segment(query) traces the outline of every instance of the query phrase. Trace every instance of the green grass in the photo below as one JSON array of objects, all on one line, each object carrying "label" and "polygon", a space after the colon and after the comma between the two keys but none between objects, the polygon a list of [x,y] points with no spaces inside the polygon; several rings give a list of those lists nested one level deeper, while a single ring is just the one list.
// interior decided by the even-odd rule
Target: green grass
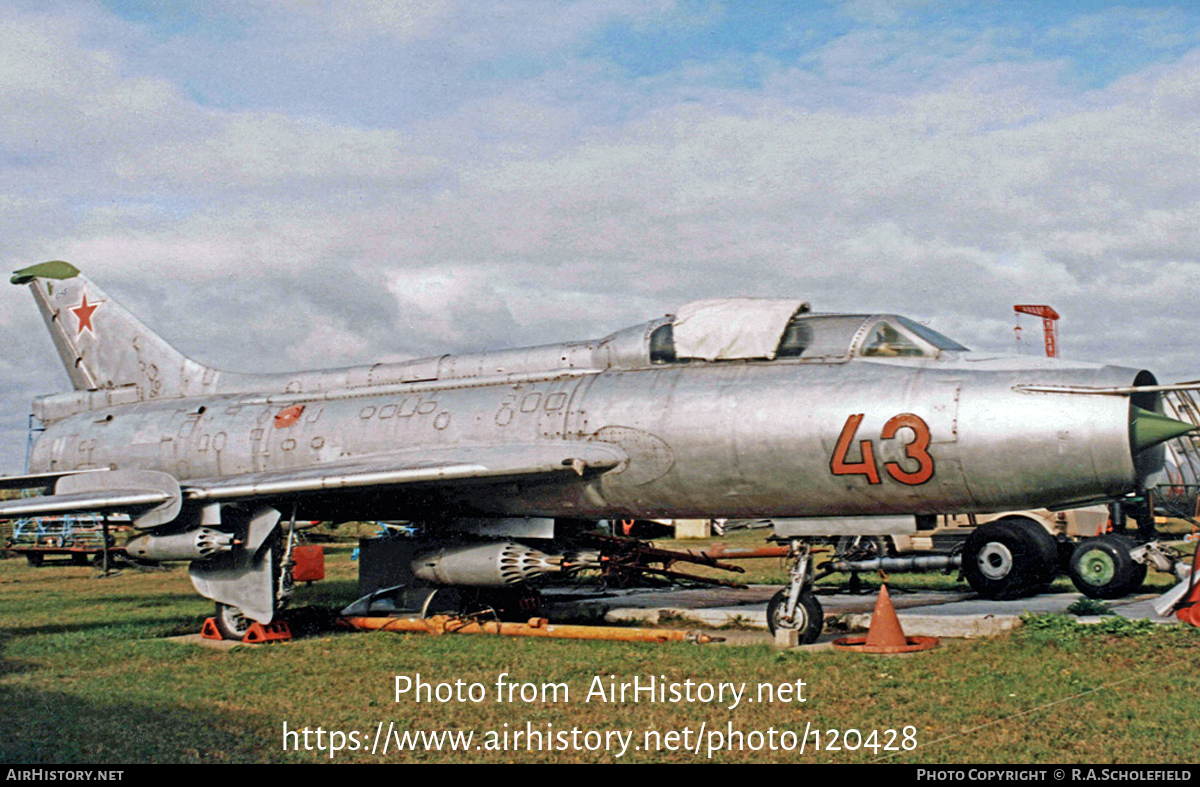
[{"label": "green grass", "polygon": [[[705,730],[821,730],[823,745],[830,729],[885,730],[913,726],[919,746],[913,752],[813,751],[811,736],[805,752],[723,751],[712,759],[718,762],[915,762],[925,763],[1191,762],[1200,742],[1196,668],[1200,633],[1187,627],[1156,627],[1117,620],[1085,627],[1064,616],[1033,618],[1019,631],[992,641],[947,642],[934,651],[898,658],[751,647],[634,644],[457,636],[336,633],[281,644],[221,651],[164,639],[197,630],[212,606],[193,593],[184,568],[97,580],[93,569],[58,566],[33,569],[20,560],[1,560],[0,603],[5,625],[0,640],[0,760],[7,763],[244,762],[324,762],[327,754],[281,750],[283,725],[374,734],[378,722],[405,730],[511,731],[531,722],[535,729],[634,731]],[[674,704],[583,702],[593,678],[665,676],[668,681],[805,682],[806,703]],[[342,752],[336,762],[610,762],[616,758],[604,752],[470,752],[421,751],[402,755]],[[486,703],[393,701],[394,675],[417,675],[430,682],[476,681],[489,689]],[[355,596],[355,568],[344,545],[328,553],[329,580],[299,590],[296,604],[340,605]],[[570,703],[496,703],[491,689],[504,671],[519,682],[568,684]],[[629,751],[621,761],[697,762],[706,759],[684,751]]]}]

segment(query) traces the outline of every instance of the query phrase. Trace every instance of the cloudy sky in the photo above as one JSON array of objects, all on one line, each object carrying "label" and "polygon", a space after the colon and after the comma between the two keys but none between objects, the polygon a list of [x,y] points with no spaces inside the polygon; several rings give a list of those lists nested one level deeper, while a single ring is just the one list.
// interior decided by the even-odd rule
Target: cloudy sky
[{"label": "cloudy sky", "polygon": [[[700,297],[797,295],[824,311],[899,311],[921,320],[976,349],[1013,351],[1013,303],[1049,303],[1059,310],[1063,356],[1148,366],[1166,380],[1200,376],[1200,5],[1182,2],[810,2],[629,0],[461,2],[457,0],[0,0],[0,255],[6,272],[49,259],[69,259],[189,356],[223,369],[277,371],[600,336]],[[69,387],[27,292],[4,284],[0,302],[0,473],[21,472],[30,398]],[[1024,318],[1026,352],[1037,351],[1037,323]]]}]

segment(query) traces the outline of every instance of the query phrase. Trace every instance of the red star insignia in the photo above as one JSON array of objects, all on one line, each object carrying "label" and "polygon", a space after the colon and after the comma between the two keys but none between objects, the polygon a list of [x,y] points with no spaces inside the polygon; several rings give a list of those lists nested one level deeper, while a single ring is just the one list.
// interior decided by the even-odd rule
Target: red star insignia
[{"label": "red star insignia", "polygon": [[82,334],[84,330],[95,333],[92,322],[92,315],[103,301],[92,304],[89,304],[85,292],[79,305],[69,308],[76,315],[78,322],[78,329],[77,336]]}]

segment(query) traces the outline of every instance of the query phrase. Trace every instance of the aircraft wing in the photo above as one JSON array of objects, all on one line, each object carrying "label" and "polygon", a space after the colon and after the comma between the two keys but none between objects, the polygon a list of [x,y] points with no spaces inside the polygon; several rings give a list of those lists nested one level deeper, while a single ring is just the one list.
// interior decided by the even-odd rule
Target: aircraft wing
[{"label": "aircraft wing", "polygon": [[382,454],[342,462],[208,479],[189,481],[184,485],[185,498],[196,501],[222,501],[352,489],[380,489],[416,484],[439,486],[467,481],[498,482],[524,477],[574,472],[581,476],[588,472],[602,472],[617,466],[627,458],[618,446],[603,443],[555,441],[535,444],[471,445]]},{"label": "aircraft wing", "polygon": [[1076,385],[1052,385],[1020,384],[1012,387],[1016,391],[1031,393],[1047,393],[1116,396],[1129,396],[1141,393],[1162,393],[1179,391],[1200,390],[1200,381],[1188,381],[1173,384],[1153,385],[1144,385],[1109,387],[1100,387]]},{"label": "aircraft wing", "polygon": [[381,490],[415,484],[431,487],[469,482],[487,483],[572,472],[580,476],[612,469],[627,459],[626,454],[616,445],[595,442],[549,441],[535,444],[467,445],[388,453],[305,467],[178,482],[167,474],[154,471],[122,470],[19,477],[31,481],[24,486],[42,486],[47,478],[56,477],[55,494],[0,502],[0,519],[37,515],[91,512],[125,512],[140,518],[133,523],[143,528],[161,523],[168,508],[176,512],[183,499],[199,502],[220,502],[354,489]]}]

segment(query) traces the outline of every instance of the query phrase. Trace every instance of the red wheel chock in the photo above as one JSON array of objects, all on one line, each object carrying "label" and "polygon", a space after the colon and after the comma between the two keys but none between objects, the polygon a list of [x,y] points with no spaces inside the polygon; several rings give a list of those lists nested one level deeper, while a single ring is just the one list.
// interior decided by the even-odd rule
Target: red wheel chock
[{"label": "red wheel chock", "polygon": [[[292,636],[287,622],[283,620],[278,620],[266,625],[254,621],[242,639],[243,644],[259,644],[267,642],[291,640]],[[201,630],[201,638],[216,640],[224,640],[217,626],[214,618],[210,617],[205,620]]]},{"label": "red wheel chock", "polygon": [[250,627],[241,642],[248,644],[259,644],[267,642],[291,640],[292,636],[287,622],[283,620],[277,620],[265,625],[255,621]]},{"label": "red wheel chock", "polygon": [[224,640],[218,629],[216,623],[215,618],[210,617],[206,619],[202,627],[201,634],[201,638],[216,640]]}]

